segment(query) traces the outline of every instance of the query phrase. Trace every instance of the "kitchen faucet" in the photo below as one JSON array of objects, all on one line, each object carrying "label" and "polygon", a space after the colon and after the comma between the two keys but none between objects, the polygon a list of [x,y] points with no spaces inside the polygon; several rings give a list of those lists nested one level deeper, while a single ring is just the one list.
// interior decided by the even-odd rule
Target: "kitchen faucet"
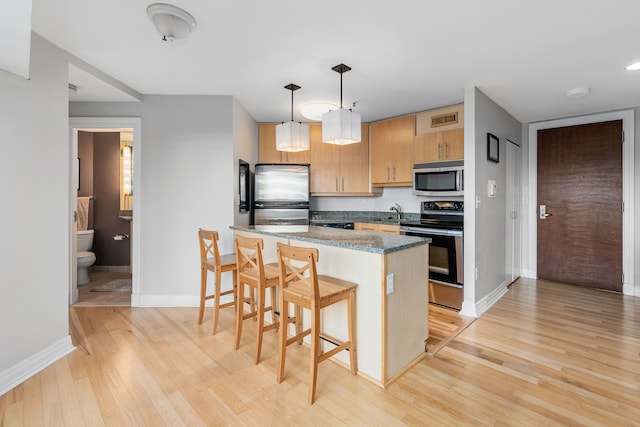
[{"label": "kitchen faucet", "polygon": [[395,202],[394,206],[390,207],[389,211],[394,211],[396,212],[397,220],[399,220],[401,219],[401,215],[402,209],[400,205],[396,203]]}]

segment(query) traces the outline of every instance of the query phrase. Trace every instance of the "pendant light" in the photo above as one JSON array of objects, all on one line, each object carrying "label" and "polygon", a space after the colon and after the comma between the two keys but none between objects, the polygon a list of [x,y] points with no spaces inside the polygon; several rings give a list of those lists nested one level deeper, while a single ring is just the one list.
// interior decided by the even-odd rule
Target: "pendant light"
[{"label": "pendant light", "polygon": [[349,109],[342,108],[342,74],[352,69],[344,64],[339,64],[331,68],[340,74],[340,109],[332,110],[322,115],[322,138],[323,142],[332,144],[341,145],[356,143],[361,141],[361,117],[359,113],[355,113]]},{"label": "pendant light", "polygon": [[287,89],[291,91],[291,120],[288,122],[284,122],[276,126],[276,150],[280,151],[295,152],[309,150],[310,145],[309,138],[309,126],[300,122],[293,122],[293,92],[301,88],[300,86],[291,83],[283,88]]}]

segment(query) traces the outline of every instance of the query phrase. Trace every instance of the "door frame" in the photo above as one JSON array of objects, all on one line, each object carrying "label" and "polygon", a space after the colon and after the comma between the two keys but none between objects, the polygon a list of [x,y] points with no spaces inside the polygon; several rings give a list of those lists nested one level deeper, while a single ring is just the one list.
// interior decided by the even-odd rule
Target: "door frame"
[{"label": "door frame", "polygon": [[122,129],[133,129],[133,154],[135,161],[133,172],[133,180],[136,188],[133,200],[133,214],[132,225],[134,231],[131,236],[132,251],[131,256],[132,284],[131,307],[140,306],[141,280],[141,229],[140,225],[142,211],[141,207],[142,171],[141,165],[142,145],[142,119],[135,117],[69,117],[69,138],[71,158],[70,179],[70,196],[69,207],[70,229],[70,241],[71,241],[69,257],[70,270],[69,291],[69,305],[73,304],[78,301],[77,278],[77,260],[75,254],[76,250],[77,232],[74,220],[74,213],[77,208],[77,183],[78,175],[77,156],[78,130],[111,129],[115,131]]},{"label": "door frame", "polygon": [[617,120],[622,120],[623,136],[624,136],[622,169],[623,179],[622,197],[624,206],[622,235],[623,257],[623,295],[636,295],[634,287],[634,212],[635,208],[634,187],[634,147],[635,143],[634,130],[634,109],[614,112],[597,114],[533,123],[529,125],[529,203],[527,227],[528,233],[529,270],[527,276],[533,278],[537,278],[537,147],[537,134],[539,130],[587,124]]}]

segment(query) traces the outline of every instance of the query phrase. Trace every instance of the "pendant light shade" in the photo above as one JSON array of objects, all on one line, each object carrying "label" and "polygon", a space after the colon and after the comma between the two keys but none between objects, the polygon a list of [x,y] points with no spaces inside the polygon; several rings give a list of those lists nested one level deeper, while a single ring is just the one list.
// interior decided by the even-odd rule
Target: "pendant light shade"
[{"label": "pendant light shade", "polygon": [[333,67],[332,69],[340,74],[340,109],[332,110],[322,115],[322,142],[339,145],[344,145],[361,142],[361,117],[359,113],[355,113],[342,107],[342,74],[352,69],[344,64],[340,64]]},{"label": "pendant light shade", "polygon": [[292,83],[284,87],[291,91],[291,120],[287,122],[284,122],[276,126],[276,150],[281,151],[295,152],[309,150],[310,146],[310,139],[309,126],[300,122],[293,122],[293,92],[301,88],[301,87]]}]

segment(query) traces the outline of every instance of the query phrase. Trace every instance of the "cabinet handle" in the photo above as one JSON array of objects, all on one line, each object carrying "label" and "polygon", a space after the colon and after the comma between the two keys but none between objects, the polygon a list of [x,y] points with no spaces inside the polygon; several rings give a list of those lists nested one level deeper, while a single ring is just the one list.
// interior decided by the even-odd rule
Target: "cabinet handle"
[{"label": "cabinet handle", "polygon": [[339,191],[338,181],[338,177],[336,177],[335,184],[335,188],[336,192]]},{"label": "cabinet handle", "polygon": [[344,192],[344,177],[342,177],[342,190],[340,191]]},{"label": "cabinet handle", "polygon": [[395,166],[393,168],[393,179],[394,183],[396,181]]},{"label": "cabinet handle", "polygon": [[448,147],[449,149],[449,144],[445,142],[444,145],[445,143],[445,159],[448,159],[449,157],[449,152]]},{"label": "cabinet handle", "polygon": [[387,167],[387,182],[391,181],[390,180],[390,169],[391,168]]},{"label": "cabinet handle", "polygon": [[438,160],[441,160],[441,144],[438,144],[438,148],[437,150],[438,156]]}]

